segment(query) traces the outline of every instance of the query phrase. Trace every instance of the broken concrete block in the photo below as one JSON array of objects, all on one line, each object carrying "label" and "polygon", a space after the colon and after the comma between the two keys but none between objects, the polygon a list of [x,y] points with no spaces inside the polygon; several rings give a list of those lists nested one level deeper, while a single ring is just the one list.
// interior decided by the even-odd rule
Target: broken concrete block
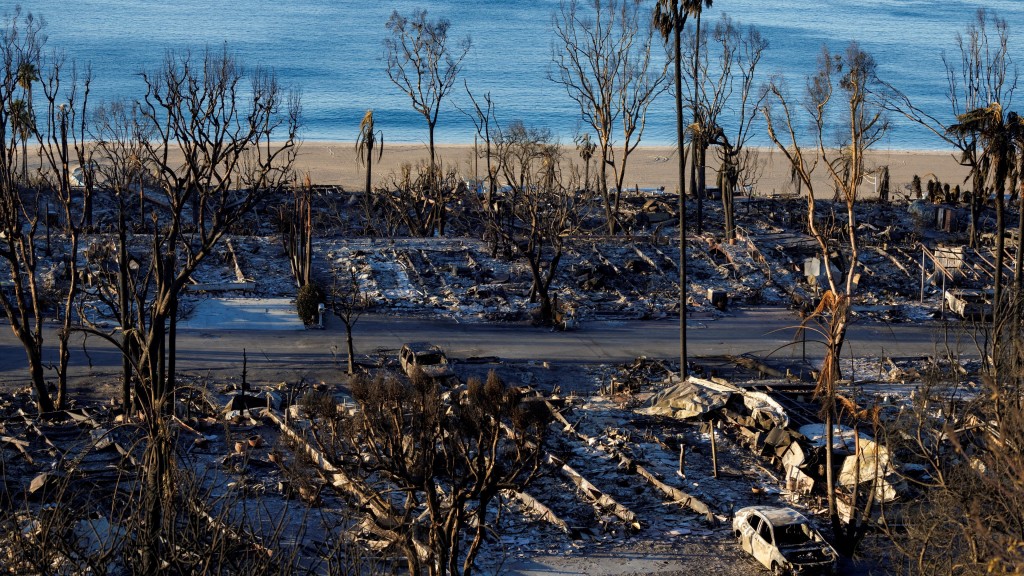
[{"label": "broken concrete block", "polygon": [[711,304],[718,309],[723,311],[726,309],[728,301],[728,294],[724,290],[709,288],[707,296]]},{"label": "broken concrete block", "polygon": [[[806,279],[811,285],[815,286],[824,287],[828,286],[828,277],[822,259],[815,257],[804,259],[803,268],[803,272]],[[833,278],[840,278],[839,269],[834,265],[830,266]]]}]

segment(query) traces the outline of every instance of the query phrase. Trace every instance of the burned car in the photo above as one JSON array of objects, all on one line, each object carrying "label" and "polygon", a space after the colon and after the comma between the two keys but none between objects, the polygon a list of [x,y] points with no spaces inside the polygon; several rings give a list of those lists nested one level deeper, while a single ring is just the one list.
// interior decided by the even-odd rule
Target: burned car
[{"label": "burned car", "polygon": [[402,370],[411,377],[417,369],[430,378],[441,380],[445,380],[455,377],[454,373],[443,350],[438,346],[423,342],[414,342],[403,345],[399,355],[399,359]]},{"label": "burned car", "polygon": [[736,512],[733,522],[733,531],[743,549],[775,574],[834,574],[836,569],[837,553],[809,523],[805,517],[791,508],[785,507],[753,506],[742,508]]}]

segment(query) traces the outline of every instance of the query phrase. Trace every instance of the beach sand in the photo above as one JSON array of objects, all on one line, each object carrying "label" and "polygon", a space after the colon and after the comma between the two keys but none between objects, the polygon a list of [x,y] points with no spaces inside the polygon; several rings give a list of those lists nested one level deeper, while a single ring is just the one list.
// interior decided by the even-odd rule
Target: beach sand
[{"label": "beach sand", "polygon": [[[869,152],[867,162],[869,170],[888,165],[890,170],[890,189],[893,195],[905,193],[914,175],[920,175],[924,185],[930,179],[962,187],[969,170],[958,164],[956,156],[952,152],[879,150]],[[353,143],[340,142],[303,142],[295,165],[301,179],[308,173],[313,183],[339,185],[348,190],[362,190],[365,182],[365,168],[358,163]],[[663,188],[673,192],[677,189],[678,169],[675,147],[639,147],[628,159],[626,185],[630,188]],[[386,143],[380,160],[374,159],[372,178],[376,186],[390,173],[397,171],[402,165],[428,161],[428,148],[423,144]],[[789,180],[789,168],[781,152],[760,148],[760,156],[766,164],[754,188],[756,195],[793,194]],[[447,166],[455,165],[463,178],[473,178],[486,172],[484,160],[474,163],[473,145],[438,145],[437,152],[439,159]],[[833,189],[822,165],[814,172],[816,196],[831,199]],[[861,198],[875,198],[874,176],[868,176],[861,188]],[[566,154],[577,162],[581,162],[574,148],[567,148]],[[708,170],[708,185],[715,185],[715,172]],[[708,152],[711,166],[718,165],[713,150]],[[591,167],[591,174],[595,173],[596,158]]]},{"label": "beach sand", "polygon": [[[914,174],[921,176],[923,186],[931,179],[968,189],[964,184],[969,174],[968,169],[958,164],[957,157],[952,152],[875,150],[868,152],[866,166],[870,172],[888,164],[890,171],[890,187],[892,199],[908,192]],[[301,143],[295,166],[300,183],[308,173],[313,184],[338,185],[349,191],[361,191],[365,184],[365,167],[358,163],[354,144],[350,142],[307,141]],[[678,178],[676,148],[664,146],[640,146],[629,156],[625,184],[627,188],[655,189],[664,187],[666,191],[675,192]],[[759,154],[763,165],[754,186],[755,195],[765,196],[794,194],[794,190],[789,181],[789,167],[783,155],[775,149],[759,148]],[[372,179],[375,187],[380,185],[404,164],[426,163],[429,157],[426,144],[386,143],[381,159],[374,158]],[[438,159],[447,167],[454,166],[462,179],[476,179],[486,173],[485,160],[481,158],[475,162],[473,144],[443,144],[437,146]],[[822,164],[814,172],[816,197],[832,199],[833,187]],[[860,192],[862,199],[877,198],[875,184],[879,181],[875,173],[866,177]],[[712,148],[709,152],[708,186],[714,186],[716,181],[717,153]],[[565,149],[565,157],[582,167],[582,162],[573,146]],[[30,171],[39,168],[39,159],[35,149],[30,147]],[[591,162],[591,178],[596,177],[596,156]],[[172,161],[181,156],[172,152]]]}]

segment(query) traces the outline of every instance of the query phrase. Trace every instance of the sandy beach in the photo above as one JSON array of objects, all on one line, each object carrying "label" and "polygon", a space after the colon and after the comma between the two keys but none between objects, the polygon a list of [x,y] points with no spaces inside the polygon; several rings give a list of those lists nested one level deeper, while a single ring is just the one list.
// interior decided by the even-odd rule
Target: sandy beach
[{"label": "sandy beach", "polygon": [[[920,175],[923,185],[930,179],[963,187],[969,173],[968,169],[958,164],[957,157],[951,152],[927,151],[869,150],[866,165],[870,172],[888,164],[890,171],[890,188],[893,198],[906,193],[913,176]],[[365,184],[365,167],[358,162],[354,143],[335,141],[307,141],[301,143],[295,166],[300,183],[308,175],[314,184],[337,185],[351,191],[361,191]],[[664,188],[674,193],[677,183],[676,148],[666,146],[641,146],[630,155],[627,166],[626,187],[646,189]],[[402,166],[428,162],[429,154],[426,144],[402,143],[389,143],[384,146],[382,158],[374,158],[372,179],[375,186],[379,186]],[[789,180],[789,167],[783,155],[775,149],[758,148],[762,165],[754,187],[754,194],[762,196],[794,194]],[[472,144],[442,144],[437,146],[438,157],[445,167],[455,166],[460,176],[465,179],[477,178],[486,172],[484,158],[474,161],[474,148]],[[816,195],[829,200],[833,195],[833,188],[823,165],[819,165],[814,174]],[[868,174],[861,188],[861,197],[867,199],[876,197],[877,174]],[[713,148],[709,153],[708,186],[715,185],[718,158]],[[582,162],[573,146],[566,146],[565,157],[582,167]],[[30,146],[30,171],[39,168],[37,149]],[[591,163],[591,178],[596,174],[596,157]]]},{"label": "sandy beach", "polygon": [[[895,194],[902,192],[916,173],[925,182],[932,178],[953,185],[964,182],[969,170],[958,164],[956,156],[949,152],[877,150],[869,153],[867,164],[871,170],[888,164],[890,171],[891,192]],[[345,142],[303,142],[295,167],[301,175],[308,173],[314,183],[339,185],[348,190],[362,190],[365,179],[365,168],[358,164],[354,144]],[[675,189],[677,177],[676,148],[652,146],[639,148],[629,157],[626,181],[628,187]],[[759,150],[765,162],[763,172],[755,187],[755,193],[766,196],[793,193],[789,180],[789,168],[781,153],[767,148]],[[420,144],[385,144],[382,159],[374,161],[373,178],[375,184],[404,164],[414,164],[428,159],[427,146]],[[444,164],[456,166],[460,174],[469,179],[485,172],[484,160],[474,163],[473,145],[438,145],[438,156]],[[824,167],[820,166],[815,172],[817,196],[831,198],[833,189],[827,179]],[[864,198],[875,197],[874,178],[869,175],[861,191]],[[566,153],[577,162],[581,162],[574,149],[568,146]],[[718,165],[712,150],[709,154],[711,166]],[[709,185],[713,185],[715,176],[709,169]]]}]

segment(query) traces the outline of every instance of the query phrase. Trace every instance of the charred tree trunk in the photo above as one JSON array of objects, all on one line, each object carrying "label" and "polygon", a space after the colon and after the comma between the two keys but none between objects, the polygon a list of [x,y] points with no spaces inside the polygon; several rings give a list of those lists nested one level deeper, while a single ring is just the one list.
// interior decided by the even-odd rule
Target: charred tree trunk
[{"label": "charred tree trunk", "polygon": [[[126,208],[123,196],[118,195],[118,251],[117,258],[118,272],[117,283],[119,313],[119,325],[125,328],[131,325],[131,321],[128,274],[128,261],[125,212]],[[133,344],[134,340],[126,330],[122,337],[122,400],[125,418],[132,412],[132,392],[133,370],[132,359],[136,357],[133,352],[134,348]]]},{"label": "charred tree trunk", "polygon": [[372,185],[373,143],[371,141],[367,143],[366,156],[366,173],[365,182],[364,205],[364,218],[365,220],[364,229],[368,231],[372,228],[373,217],[372,212]]},{"label": "charred tree trunk", "polygon": [[607,180],[607,167],[609,162],[608,155],[608,142],[602,142],[601,161],[601,166],[599,172],[599,176],[600,180],[598,186],[601,191],[602,197],[605,207],[606,222],[609,235],[615,235],[618,229],[617,222],[617,216],[614,211],[616,201],[612,194],[616,194],[609,190]]},{"label": "charred tree trunk", "polygon": [[346,334],[346,340],[348,360],[348,368],[347,372],[350,376],[354,374],[354,346],[352,334],[352,322],[345,322]]},{"label": "charred tree trunk", "polygon": [[969,245],[973,248],[979,248],[979,227],[980,217],[984,203],[984,176],[978,168],[973,168],[973,190],[969,201],[970,210]]},{"label": "charred tree trunk", "polygon": [[1008,169],[1007,162],[1003,159],[997,156],[995,170],[995,202],[996,216],[995,261],[993,310],[997,315],[1002,305],[1003,271],[1005,259],[1005,233],[1006,229],[1005,218],[1005,204],[1004,200],[1005,184]]},{"label": "charred tree trunk", "polygon": [[[45,381],[42,358],[41,344],[29,335],[23,333],[20,337],[26,350],[29,366],[30,377],[35,395],[39,415],[55,411],[55,406]],[[25,336],[29,336],[28,340]]]},{"label": "charred tree trunk", "polygon": [[[161,417],[155,422],[151,422],[151,437],[145,451],[144,460],[145,464],[144,469],[145,493],[143,501],[144,515],[141,552],[142,559],[141,574],[159,574],[165,572],[162,564],[164,547],[162,541],[163,525],[166,521],[166,515],[173,503],[170,478],[171,474],[173,447],[169,428]],[[167,530],[168,535],[174,531]]]},{"label": "charred tree trunk", "polygon": [[[1019,217],[1017,235],[1018,244],[1017,242],[1014,275],[1014,281],[1015,297],[1020,298],[1022,294],[1022,283],[1024,283],[1024,191],[1018,195],[1019,209]],[[1024,182],[1020,186],[1024,189]]]}]

